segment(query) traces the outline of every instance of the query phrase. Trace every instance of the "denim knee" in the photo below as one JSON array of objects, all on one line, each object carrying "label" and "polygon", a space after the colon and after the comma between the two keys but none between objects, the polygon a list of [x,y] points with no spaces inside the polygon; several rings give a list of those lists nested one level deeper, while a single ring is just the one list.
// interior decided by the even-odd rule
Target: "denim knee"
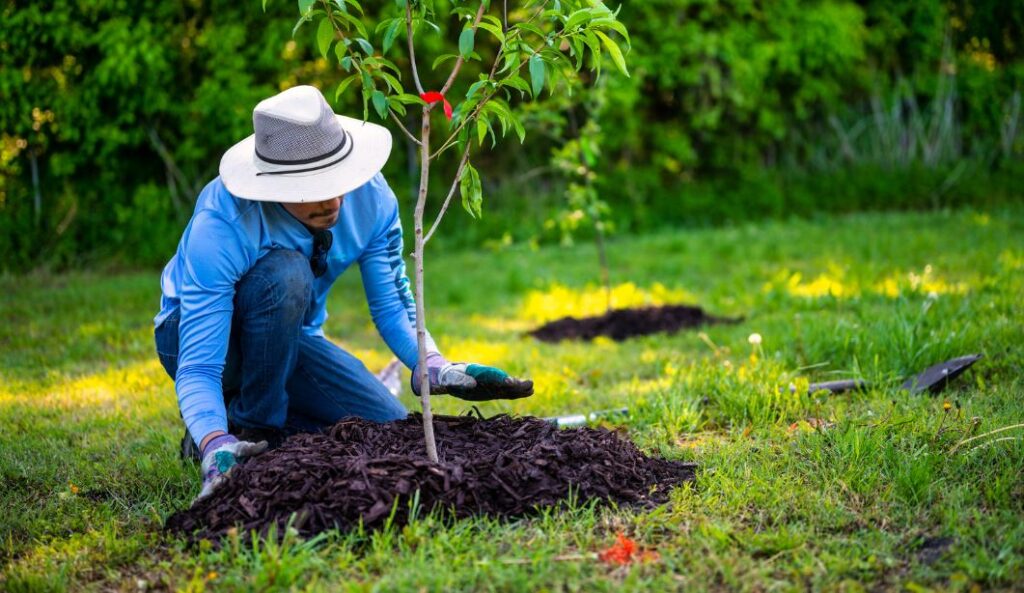
[{"label": "denim knee", "polygon": [[258,261],[240,281],[236,291],[236,300],[243,309],[264,308],[280,309],[289,317],[297,316],[301,318],[310,304],[314,279],[307,257],[297,251],[288,249],[277,249],[272,251]]}]

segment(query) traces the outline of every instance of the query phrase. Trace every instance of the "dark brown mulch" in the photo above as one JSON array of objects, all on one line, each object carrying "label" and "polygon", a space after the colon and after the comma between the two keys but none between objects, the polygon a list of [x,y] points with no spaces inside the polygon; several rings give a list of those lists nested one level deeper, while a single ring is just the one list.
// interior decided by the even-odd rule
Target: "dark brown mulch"
[{"label": "dark brown mulch", "polygon": [[673,333],[683,329],[692,328],[707,324],[735,322],[739,320],[715,317],[707,314],[699,307],[680,305],[666,305],[655,307],[616,309],[599,316],[579,318],[567,317],[552,321],[528,333],[543,342],[555,342],[563,340],[577,340],[588,341],[600,336],[606,336],[616,341],[620,341],[633,337],[663,332]]},{"label": "dark brown mulch", "polygon": [[418,489],[421,512],[437,508],[450,509],[455,518],[481,514],[502,517],[522,516],[568,499],[571,490],[576,501],[605,500],[624,505],[653,505],[666,501],[671,487],[694,478],[695,465],[644,456],[632,442],[606,429],[584,428],[561,430],[535,417],[515,418],[505,415],[488,418],[435,416],[435,431],[443,463],[433,464],[425,456],[421,418],[415,414],[402,421],[380,424],[358,419],[344,419],[324,434],[301,434],[289,438],[278,448],[255,457],[238,466],[223,486],[210,497],[168,518],[165,528],[198,539],[217,539],[235,526],[244,534],[253,528],[264,534],[271,525],[283,526],[293,513],[297,514],[292,526],[307,536],[330,528],[350,529],[362,521],[368,529],[381,526],[395,507],[395,524],[408,522],[409,500]]}]

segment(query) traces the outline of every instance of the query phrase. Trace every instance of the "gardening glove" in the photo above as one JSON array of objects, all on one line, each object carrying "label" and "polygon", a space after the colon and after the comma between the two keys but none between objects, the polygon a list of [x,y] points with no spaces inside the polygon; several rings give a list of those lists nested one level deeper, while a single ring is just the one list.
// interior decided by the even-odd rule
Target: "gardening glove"
[{"label": "gardening glove", "polygon": [[256,443],[245,441],[240,441],[235,437],[229,434],[214,437],[203,449],[202,458],[203,485],[200,493],[194,502],[201,500],[211,494],[225,481],[227,476],[242,458],[262,453],[268,446],[267,440]]},{"label": "gardening glove", "polygon": [[[510,376],[505,372],[495,367],[469,363],[450,363],[438,353],[430,353],[427,358],[428,379],[431,384],[431,395],[448,394],[469,401],[485,401],[497,399],[518,399],[533,395],[533,382],[528,380],[519,380]],[[412,379],[413,392],[419,395],[418,373],[414,371]]]}]

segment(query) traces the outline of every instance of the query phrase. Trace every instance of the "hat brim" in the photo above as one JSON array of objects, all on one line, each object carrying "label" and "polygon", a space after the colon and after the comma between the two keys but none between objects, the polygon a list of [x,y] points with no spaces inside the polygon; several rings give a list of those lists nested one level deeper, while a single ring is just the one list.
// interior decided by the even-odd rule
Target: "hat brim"
[{"label": "hat brim", "polygon": [[255,162],[255,135],[251,135],[233,146],[223,155],[219,168],[219,173],[224,184],[230,193],[238,197],[252,200],[291,203],[299,203],[323,201],[342,195],[363,185],[381,170],[388,160],[392,146],[392,136],[388,129],[379,125],[340,115],[335,115],[341,125],[351,136],[353,143],[352,151],[345,159],[330,167],[319,170],[301,173],[262,175]]}]

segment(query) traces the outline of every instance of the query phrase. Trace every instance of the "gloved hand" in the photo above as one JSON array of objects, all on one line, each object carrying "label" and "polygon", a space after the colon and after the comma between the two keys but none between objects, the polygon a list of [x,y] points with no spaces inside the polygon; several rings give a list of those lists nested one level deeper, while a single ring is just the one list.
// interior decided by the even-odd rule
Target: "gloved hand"
[{"label": "gloved hand", "polygon": [[[499,368],[477,364],[450,363],[438,353],[430,353],[427,358],[428,377],[432,395],[447,394],[469,401],[485,401],[497,399],[517,399],[527,397],[533,394],[533,382],[528,380],[519,380],[510,376]],[[419,394],[418,372],[413,371],[412,386],[414,393]]]},{"label": "gloved hand", "polygon": [[261,441],[257,443],[246,441],[240,441],[235,437],[229,434],[224,434],[216,437],[209,441],[203,449],[201,466],[203,474],[203,485],[200,493],[194,502],[198,501],[210,495],[225,481],[226,477],[242,458],[258,454],[264,451],[268,445],[267,441]]}]

